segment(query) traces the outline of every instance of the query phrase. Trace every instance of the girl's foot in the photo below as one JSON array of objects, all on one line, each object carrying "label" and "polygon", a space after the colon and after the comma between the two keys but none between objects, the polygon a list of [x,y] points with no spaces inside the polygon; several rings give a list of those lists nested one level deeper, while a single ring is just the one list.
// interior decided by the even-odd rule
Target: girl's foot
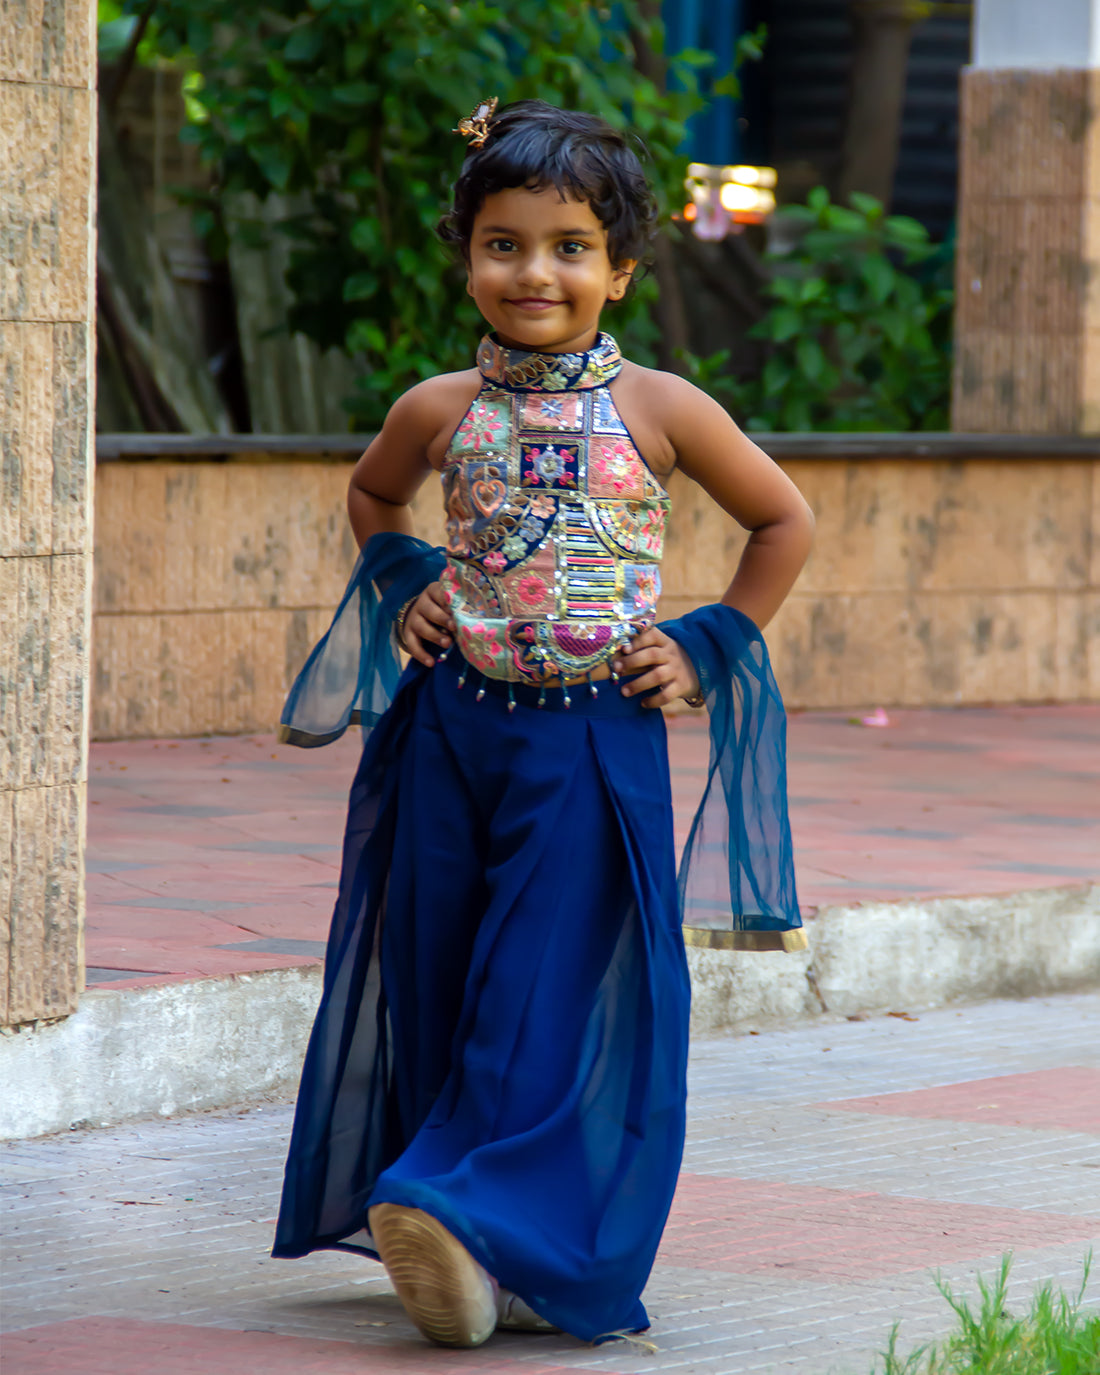
[{"label": "girl's foot", "polygon": [[418,1209],[385,1203],[370,1208],[367,1220],[374,1243],[403,1306],[421,1333],[438,1344],[453,1347],[475,1347],[485,1342],[497,1326],[497,1292],[495,1283],[455,1237],[432,1216]]},{"label": "girl's foot", "polygon": [[497,1326],[502,1330],[548,1333],[556,1333],[562,1330],[537,1314],[522,1299],[506,1290],[500,1289],[498,1299],[498,1311]]}]

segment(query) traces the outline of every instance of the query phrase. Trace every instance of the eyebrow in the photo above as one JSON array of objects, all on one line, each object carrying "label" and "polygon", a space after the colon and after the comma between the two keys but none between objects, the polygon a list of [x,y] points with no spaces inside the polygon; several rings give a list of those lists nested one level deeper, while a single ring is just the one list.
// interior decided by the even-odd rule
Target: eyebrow
[{"label": "eyebrow", "polygon": [[[582,238],[596,237],[597,230],[589,228],[569,228],[557,231],[557,237]],[[518,231],[513,227],[493,225],[489,226],[483,226],[481,232],[485,234],[502,234],[517,236]]]}]

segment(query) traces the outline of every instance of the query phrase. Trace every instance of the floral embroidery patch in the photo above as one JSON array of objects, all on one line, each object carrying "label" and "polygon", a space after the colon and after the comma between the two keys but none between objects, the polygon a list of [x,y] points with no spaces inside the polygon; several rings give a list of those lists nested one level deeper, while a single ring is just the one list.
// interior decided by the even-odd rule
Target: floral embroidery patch
[{"label": "floral embroidery patch", "polygon": [[612,438],[600,439],[593,438],[589,444],[588,467],[588,490],[591,495],[622,497],[641,497],[644,492],[644,466],[629,440]]},{"label": "floral embroidery patch", "polygon": [[551,544],[537,551],[530,560],[506,574],[502,581],[502,588],[505,601],[513,607],[517,614],[525,615],[552,613],[555,609],[554,590],[555,550]]},{"label": "floral embroidery patch", "polygon": [[490,676],[494,676],[494,670],[506,651],[500,639],[502,627],[499,623],[491,623],[484,620],[465,621],[460,617],[457,623],[457,637],[462,655],[471,665]]},{"label": "floral embroidery patch", "polygon": [[466,451],[484,452],[489,449],[503,449],[509,444],[511,433],[511,398],[506,396],[494,396],[481,393],[471,405],[457,431],[451,447]]},{"label": "floral embroidery patch", "polygon": [[525,487],[562,488],[576,489],[578,479],[580,448],[578,444],[555,444],[549,440],[545,444],[521,442],[521,484]]},{"label": "floral embroidery patch", "polygon": [[583,427],[584,407],[584,394],[566,393],[550,396],[539,393],[528,393],[523,396],[519,422],[521,430],[578,431]]},{"label": "floral embroidery patch", "polygon": [[623,617],[641,617],[654,611],[661,588],[659,572],[655,564],[629,564],[624,568],[624,593],[622,607]]}]

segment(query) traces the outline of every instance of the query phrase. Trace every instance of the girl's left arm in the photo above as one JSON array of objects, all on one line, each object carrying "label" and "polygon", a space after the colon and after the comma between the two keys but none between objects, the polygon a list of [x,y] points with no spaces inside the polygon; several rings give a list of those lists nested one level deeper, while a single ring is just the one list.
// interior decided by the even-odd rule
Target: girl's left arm
[{"label": "girl's left arm", "polygon": [[667,412],[668,432],[680,469],[702,487],[734,520],[751,533],[741,560],[721,600],[748,616],[761,629],[770,621],[791,590],[808,557],[813,538],[815,516],[793,482],[766,453],[751,441],[717,402],[682,379],[662,374],[668,392],[685,393]]},{"label": "girl's left arm", "polygon": [[[719,403],[681,378],[665,373],[650,373],[647,378],[647,406],[675,453],[677,465],[706,491],[733,519],[750,532],[748,543],[721,601],[748,616],[761,629],[770,621],[791,590],[810,552],[815,520],[807,503],[785,473],[739,429]],[[650,670],[632,686],[634,693],[659,688],[645,703],[657,706],[698,692],[698,679],[680,647],[654,627],[638,636],[620,660],[622,673]]]}]

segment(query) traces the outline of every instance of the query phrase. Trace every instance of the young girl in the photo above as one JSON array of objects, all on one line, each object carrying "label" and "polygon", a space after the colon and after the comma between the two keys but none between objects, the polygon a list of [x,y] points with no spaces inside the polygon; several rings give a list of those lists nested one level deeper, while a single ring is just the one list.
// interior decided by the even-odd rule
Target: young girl
[{"label": "young girl", "polygon": [[[775,949],[802,946],[784,796],[784,718],[759,631],[786,597],[808,553],[813,519],[796,489],[714,401],[681,379],[626,362],[599,323],[605,306],[623,298],[655,228],[655,206],[636,155],[604,121],[528,100],[494,114],[495,101],[463,124],[471,141],[443,232],[465,257],[469,291],[489,326],[473,369],[426,380],[398,399],[352,475],[348,515],[363,551],[342,604],[287,700],[283,739],[321,745],[358,719],[368,734],[353,786],[322,1000],[304,1068],[274,1254],[289,1257],[332,1246],[380,1257],[413,1322],[437,1343],[475,1347],[499,1325],[562,1330],[591,1341],[647,1328],[642,1293],[672,1200],[683,1146],[689,990],[681,918],[699,943]],[[723,602],[663,626],[655,625],[669,475],[678,465],[752,534]],[[679,698],[710,708],[712,755],[707,786],[677,878],[663,706]],[[447,515],[446,552],[412,539],[409,502],[433,470],[441,476]],[[394,641],[411,656],[400,678]]]}]

